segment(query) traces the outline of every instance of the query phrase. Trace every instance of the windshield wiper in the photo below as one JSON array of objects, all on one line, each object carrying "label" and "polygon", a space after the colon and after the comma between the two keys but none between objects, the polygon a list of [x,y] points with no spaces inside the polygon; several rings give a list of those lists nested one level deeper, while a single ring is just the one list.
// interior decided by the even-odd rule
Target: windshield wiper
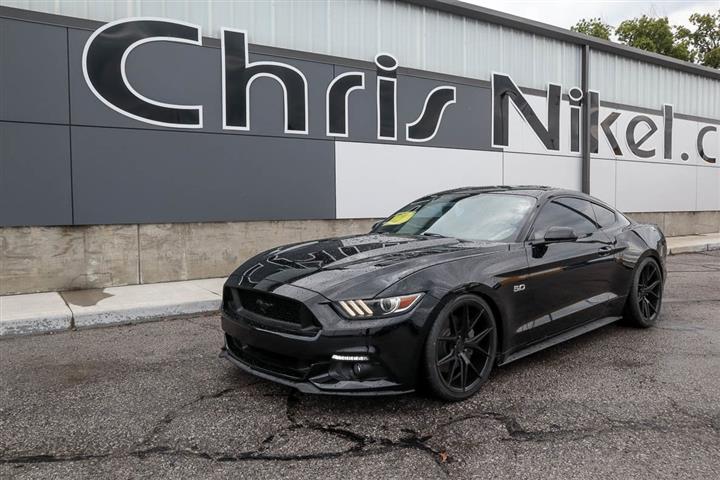
[{"label": "windshield wiper", "polygon": [[452,238],[441,234],[430,232],[425,232],[420,235],[425,236],[436,237],[443,238]]}]

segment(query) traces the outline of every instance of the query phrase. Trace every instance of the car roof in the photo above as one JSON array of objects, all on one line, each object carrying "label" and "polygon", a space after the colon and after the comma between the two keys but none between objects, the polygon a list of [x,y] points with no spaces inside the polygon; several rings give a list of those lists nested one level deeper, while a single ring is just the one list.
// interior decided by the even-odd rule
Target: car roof
[{"label": "car roof", "polygon": [[612,210],[617,210],[601,200],[585,193],[575,190],[564,188],[551,187],[547,185],[491,185],[487,186],[471,186],[456,188],[435,193],[433,195],[441,195],[449,193],[473,194],[476,193],[504,193],[518,195],[524,195],[536,198],[539,203],[543,203],[545,199],[564,196],[569,196],[578,197],[604,206]]},{"label": "car roof", "polygon": [[[439,192],[436,194],[459,193],[500,193],[498,192],[523,194],[539,198],[548,194],[548,192],[571,192],[569,191],[548,186],[534,185],[497,185],[495,186],[467,186]],[[572,192],[576,193],[580,192]]]},{"label": "car roof", "polygon": [[439,195],[453,193],[469,194],[482,193],[503,193],[530,196],[536,198],[540,204],[546,199],[561,196],[573,196],[585,199],[605,206],[613,210],[607,203],[580,191],[560,188],[542,185],[498,185],[496,186],[469,186],[457,188],[439,192],[432,195]]}]

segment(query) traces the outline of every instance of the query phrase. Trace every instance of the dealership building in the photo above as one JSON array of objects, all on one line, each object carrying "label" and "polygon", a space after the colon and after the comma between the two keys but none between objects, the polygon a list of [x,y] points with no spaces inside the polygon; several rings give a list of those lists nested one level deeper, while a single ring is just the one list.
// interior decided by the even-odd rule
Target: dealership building
[{"label": "dealership building", "polygon": [[720,71],[637,50],[532,21],[451,0],[259,1],[250,2],[0,0],[0,294],[114,286],[223,276],[252,254],[279,244],[367,231],[375,220],[428,193],[468,185],[549,185],[588,192],[636,219],[659,224],[668,235],[720,232]]}]

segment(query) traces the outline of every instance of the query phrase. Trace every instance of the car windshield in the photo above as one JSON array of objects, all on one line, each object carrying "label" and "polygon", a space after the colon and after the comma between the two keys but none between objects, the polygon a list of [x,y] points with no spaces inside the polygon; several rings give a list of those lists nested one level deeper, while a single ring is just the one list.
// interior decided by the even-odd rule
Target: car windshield
[{"label": "car windshield", "polygon": [[452,237],[465,240],[503,242],[513,240],[536,202],[533,197],[521,195],[488,193],[474,194],[457,192],[425,197],[410,204],[381,222],[374,230],[375,233],[385,233]]}]

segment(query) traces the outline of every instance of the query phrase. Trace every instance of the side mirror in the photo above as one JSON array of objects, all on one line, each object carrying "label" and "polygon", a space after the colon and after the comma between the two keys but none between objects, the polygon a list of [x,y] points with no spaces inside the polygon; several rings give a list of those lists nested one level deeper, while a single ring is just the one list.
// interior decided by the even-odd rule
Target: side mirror
[{"label": "side mirror", "polygon": [[570,242],[575,241],[579,238],[573,228],[567,227],[554,226],[548,228],[544,236],[545,243],[564,242]]}]

